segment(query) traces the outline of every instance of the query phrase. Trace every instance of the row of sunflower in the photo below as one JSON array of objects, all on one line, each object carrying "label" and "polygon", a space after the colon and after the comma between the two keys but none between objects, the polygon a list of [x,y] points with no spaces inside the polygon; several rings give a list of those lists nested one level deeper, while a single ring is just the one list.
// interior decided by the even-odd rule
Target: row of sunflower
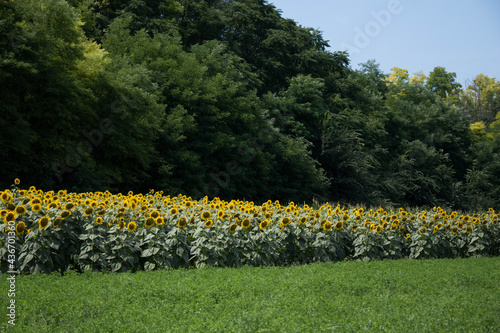
[{"label": "row of sunflower", "polygon": [[446,258],[499,255],[500,245],[500,230],[497,213],[492,209],[485,213],[469,215],[446,211],[438,206],[429,211],[409,212],[401,208],[395,211],[381,209],[347,208],[327,203],[315,209],[307,205],[299,206],[292,202],[286,206],[270,200],[258,206],[252,202],[238,200],[224,201],[218,198],[197,200],[181,195],[173,197],[152,191],[148,194],[113,194],[109,192],[69,193],[65,191],[44,191],[34,188],[20,189],[17,184],[11,188],[0,192],[0,213],[2,220],[0,238],[0,270],[6,273],[13,257],[6,244],[15,239],[15,265],[20,272],[30,273],[75,270],[129,271],[167,268],[216,266],[221,267],[237,267],[243,265],[290,265],[324,261],[414,258]]}]

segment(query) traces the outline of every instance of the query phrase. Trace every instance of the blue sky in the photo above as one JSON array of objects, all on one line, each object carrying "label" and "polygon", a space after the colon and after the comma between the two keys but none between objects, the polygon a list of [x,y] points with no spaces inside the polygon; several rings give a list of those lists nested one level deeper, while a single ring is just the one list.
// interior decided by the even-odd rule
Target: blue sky
[{"label": "blue sky", "polygon": [[359,64],[374,58],[383,72],[388,73],[393,66],[407,69],[410,74],[420,71],[427,75],[437,66],[445,67],[448,72],[455,72],[459,83],[464,84],[480,73],[500,80],[500,0],[494,0],[271,0],[267,1],[282,11],[283,17],[292,19],[302,26],[315,28],[321,31],[324,38],[329,41],[331,51],[348,51],[352,68],[357,69]]}]

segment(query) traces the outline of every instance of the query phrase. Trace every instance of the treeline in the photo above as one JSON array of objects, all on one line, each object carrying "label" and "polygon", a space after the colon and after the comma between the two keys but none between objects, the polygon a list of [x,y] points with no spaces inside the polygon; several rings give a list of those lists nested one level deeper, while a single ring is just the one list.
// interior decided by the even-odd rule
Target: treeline
[{"label": "treeline", "polygon": [[346,52],[330,52],[320,32],[283,18],[277,8],[266,0],[127,0],[1,0],[0,51],[0,161],[0,188],[7,188],[17,176],[25,184],[47,189],[133,191],[162,190],[166,193],[252,200],[310,201],[314,199],[375,205],[444,206],[459,209],[475,210],[498,206],[500,195],[500,86],[498,81],[480,74],[465,88],[455,82],[456,75],[438,66],[428,76],[417,72],[412,78],[405,69],[395,68],[388,74],[382,73],[375,61],[370,61],[353,71]]}]

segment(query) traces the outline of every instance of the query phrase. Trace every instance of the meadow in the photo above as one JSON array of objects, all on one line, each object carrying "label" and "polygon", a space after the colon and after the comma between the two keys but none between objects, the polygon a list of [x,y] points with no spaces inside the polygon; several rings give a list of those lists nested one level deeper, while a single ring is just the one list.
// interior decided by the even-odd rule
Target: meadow
[{"label": "meadow", "polygon": [[[500,289],[498,283],[500,276],[500,257],[491,258],[361,261],[319,263],[288,267],[258,267],[185,269],[130,273],[105,273],[96,272],[57,274],[22,275],[17,277],[16,286],[17,318],[15,327],[7,324],[5,313],[8,299],[0,297],[1,330],[11,332],[331,332],[498,332],[500,328]],[[3,277],[0,281],[2,293],[9,288]]]}]

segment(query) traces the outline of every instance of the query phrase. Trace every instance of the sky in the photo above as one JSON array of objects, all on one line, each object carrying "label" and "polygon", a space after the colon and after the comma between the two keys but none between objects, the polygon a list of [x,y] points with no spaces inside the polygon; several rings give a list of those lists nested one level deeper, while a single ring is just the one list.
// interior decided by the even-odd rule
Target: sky
[{"label": "sky", "polygon": [[456,81],[464,86],[481,73],[500,81],[500,0],[494,0],[269,0],[281,13],[282,17],[293,19],[297,24],[322,31],[322,37],[330,43],[329,51],[348,51],[352,69],[358,69],[360,64],[373,59],[379,64],[382,71],[387,74],[393,66],[409,70],[410,76],[419,71],[427,75],[437,66],[444,67],[447,72],[455,72],[457,76]]}]

